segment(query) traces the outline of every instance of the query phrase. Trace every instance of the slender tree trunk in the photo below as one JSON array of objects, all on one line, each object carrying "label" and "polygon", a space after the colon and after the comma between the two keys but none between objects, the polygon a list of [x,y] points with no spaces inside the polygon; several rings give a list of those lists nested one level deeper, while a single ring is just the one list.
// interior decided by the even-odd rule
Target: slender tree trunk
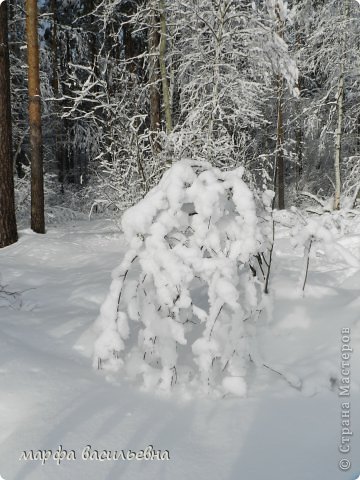
[{"label": "slender tree trunk", "polygon": [[53,22],[52,27],[51,45],[52,55],[52,86],[53,90],[57,95],[59,90],[58,67],[58,63],[57,40],[57,9],[56,0],[51,0],[51,5],[50,5]]},{"label": "slender tree trunk", "polygon": [[276,156],[276,192],[278,208],[283,210],[285,207],[285,190],[284,167],[284,136],[283,113],[283,83],[284,81],[282,76],[278,74],[277,81],[277,133]]},{"label": "slender tree trunk", "polygon": [[15,210],[14,192],[13,169],[12,135],[11,122],[11,104],[10,81],[10,68],[8,42],[8,1],[3,1],[0,5],[0,249],[16,242],[18,238],[17,233]]},{"label": "slender tree trunk", "polygon": [[[57,30],[57,7],[56,0],[51,0],[51,10],[53,21],[53,25],[51,41],[52,59],[52,86],[54,97],[58,99],[59,93],[59,84],[58,61],[58,53]],[[61,192],[64,193],[64,157],[62,145],[61,124],[59,106],[56,101],[54,107],[55,116],[54,120],[55,126],[55,159],[58,170],[58,179],[61,186]]]},{"label": "slender tree trunk", "polygon": [[[216,32],[215,37],[215,55],[214,59],[213,72],[212,104],[212,109],[209,124],[209,131],[208,135],[210,140],[213,136],[216,111],[218,107],[219,101],[219,94],[220,72],[220,65],[221,53],[223,46],[223,37],[224,17],[224,13],[219,4],[219,14],[220,18],[216,19],[219,21],[219,26]],[[226,4],[224,7],[224,12],[226,9]]]},{"label": "slender tree trunk", "polygon": [[43,168],[42,147],[41,114],[40,84],[39,73],[39,56],[38,33],[38,17],[37,0],[26,0],[26,26],[27,38],[28,60],[28,81],[29,103],[30,140],[31,148],[31,227],[34,232],[39,233],[45,233],[44,202]]},{"label": "slender tree trunk", "polygon": [[[343,30],[341,44],[341,56],[340,73],[338,82],[337,99],[337,126],[335,134],[335,154],[334,163],[335,185],[334,208],[336,210],[340,209],[341,183],[341,170],[342,142],[343,132],[344,110],[345,84],[346,52],[347,44],[347,22],[343,26]],[[349,0],[345,0],[344,11],[344,21],[346,22],[349,17]]]},{"label": "slender tree trunk", "polygon": [[161,92],[160,92],[162,77],[161,79],[159,64],[159,56],[158,56],[160,40],[159,23],[159,19],[155,9],[151,11],[150,18],[150,26],[148,36],[149,60],[149,72],[150,106],[150,126],[153,149],[154,153],[159,153],[161,147],[158,138],[161,125]]},{"label": "slender tree trunk", "polygon": [[[338,82],[337,97],[337,126],[335,134],[335,154],[334,163],[335,185],[334,208],[336,210],[340,209],[341,183],[341,171],[340,171],[342,143],[343,130],[344,108],[345,82],[346,47],[347,39],[346,29],[348,25],[344,25],[343,30],[341,44],[341,48],[340,73]],[[348,0],[345,0],[344,15],[345,22],[349,15],[349,4]]]},{"label": "slender tree trunk", "polygon": [[161,32],[159,54],[159,60],[162,82],[163,101],[164,107],[166,130],[167,134],[171,133],[173,127],[172,124],[172,117],[171,104],[169,84],[167,76],[167,71],[165,59],[166,50],[167,42],[167,26],[166,19],[165,0],[159,0],[160,18],[160,28]]},{"label": "slender tree trunk", "polygon": [[[284,156],[284,134],[283,111],[284,81],[283,76],[279,73],[276,78],[277,90],[277,130],[276,153],[276,167],[275,165],[276,173],[275,179],[276,185],[276,194],[278,209],[285,209],[285,179]],[[284,38],[284,23],[281,17],[280,8],[278,4],[276,4],[276,12],[278,23],[277,31],[280,38]]]},{"label": "slender tree trunk", "polygon": [[[74,143],[74,123],[68,118],[64,118],[64,134],[65,142],[64,155],[64,177],[66,183],[74,183],[74,159],[76,152],[76,146]],[[72,58],[70,42],[70,35],[69,31],[65,31],[65,37],[66,53],[63,65],[63,71],[66,71],[69,76],[69,66],[72,61]],[[93,65],[94,55],[93,57],[94,52],[90,47],[89,49],[91,57],[91,65]],[[71,88],[68,84],[66,94],[71,96]],[[89,47],[93,45],[92,40],[89,43]],[[96,84],[94,88],[96,91]]]},{"label": "slender tree trunk", "polygon": [[301,125],[296,126],[296,180],[296,189],[298,192],[299,188],[300,180],[301,180],[303,171],[303,133]]},{"label": "slender tree trunk", "polygon": [[[302,78],[299,73],[297,85],[299,96],[296,100],[296,110],[297,121],[295,129],[296,158],[295,175],[296,191],[298,191],[303,172],[303,133],[302,122],[301,103],[301,99],[303,84]],[[296,46],[298,51],[299,51],[304,42],[300,33],[296,33]],[[295,28],[299,28],[297,24]]]},{"label": "slender tree trunk", "polygon": [[334,209],[337,210],[340,208],[341,184],[341,174],[340,170],[342,141],[343,127],[344,105],[344,62],[342,61],[340,77],[339,77],[337,97],[337,126],[335,134],[335,158],[334,162],[335,184],[335,188]]}]

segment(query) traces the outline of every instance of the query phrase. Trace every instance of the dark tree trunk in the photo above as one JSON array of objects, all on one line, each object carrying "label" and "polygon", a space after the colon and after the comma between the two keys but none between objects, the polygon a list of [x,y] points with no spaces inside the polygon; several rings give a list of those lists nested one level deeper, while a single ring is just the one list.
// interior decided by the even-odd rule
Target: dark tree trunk
[{"label": "dark tree trunk", "polygon": [[0,5],[0,249],[16,242],[18,238],[17,233],[14,196],[13,165],[11,115],[10,73],[8,39],[7,1],[3,1]]},{"label": "dark tree trunk", "polygon": [[296,128],[296,182],[296,188],[298,191],[300,181],[302,177],[303,171],[303,133],[301,125],[299,124]]},{"label": "dark tree trunk", "polygon": [[153,149],[154,153],[158,153],[161,149],[158,138],[161,124],[161,77],[158,52],[161,38],[160,31],[160,20],[155,9],[151,13],[151,25],[148,32],[149,64],[149,85],[150,93],[149,91],[150,101],[150,126]]},{"label": "dark tree trunk", "polygon": [[132,36],[132,27],[128,22],[123,24],[122,28],[123,32],[124,44],[124,50],[127,70],[131,73],[136,73],[136,64],[134,59],[135,55],[135,51],[134,44]]},{"label": "dark tree trunk", "polygon": [[[282,75],[278,74],[276,79],[277,89],[277,131],[276,154],[276,190],[277,205],[280,210],[285,208],[285,176],[284,153],[284,122],[283,118],[284,94],[284,79]],[[279,3],[276,3],[275,8],[277,19],[277,32],[280,38],[284,39],[284,23],[281,16]]]},{"label": "dark tree trunk", "polygon": [[[52,86],[54,97],[58,99],[59,93],[59,84],[58,61],[58,52],[57,29],[57,7],[56,0],[51,0],[51,11],[53,19],[53,24],[51,40],[52,60]],[[61,132],[62,128],[58,103],[55,102],[54,110],[55,112],[54,124],[55,134],[55,157],[58,170],[58,179],[61,186],[61,192],[64,193],[64,155],[62,141],[62,134]]]},{"label": "dark tree trunk", "polygon": [[[298,117],[295,129],[296,160],[295,174],[296,186],[296,191],[298,191],[303,172],[303,143],[304,137],[302,125],[302,120],[301,103],[303,84],[303,79],[299,71],[299,75],[297,85],[299,96],[298,100],[296,102],[296,116]],[[297,51],[300,51],[304,44],[304,39],[302,34],[299,31],[296,35],[296,47]],[[297,22],[294,28],[299,29]]]},{"label": "dark tree trunk", "polygon": [[42,147],[41,114],[40,84],[39,73],[39,56],[38,33],[38,17],[37,0],[26,0],[26,24],[27,38],[28,60],[28,81],[29,103],[30,140],[31,150],[31,227],[34,232],[39,233],[45,233],[44,202],[43,168]]}]

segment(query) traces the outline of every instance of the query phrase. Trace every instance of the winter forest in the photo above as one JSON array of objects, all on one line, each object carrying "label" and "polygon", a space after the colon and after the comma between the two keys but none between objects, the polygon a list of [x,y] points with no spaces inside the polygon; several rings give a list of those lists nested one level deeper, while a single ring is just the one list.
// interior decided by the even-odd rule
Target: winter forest
[{"label": "winter forest", "polygon": [[354,0],[16,0],[0,0],[0,480],[38,480],[80,478],[91,480],[145,479],[248,480],[360,479],[360,65],[360,2]]}]

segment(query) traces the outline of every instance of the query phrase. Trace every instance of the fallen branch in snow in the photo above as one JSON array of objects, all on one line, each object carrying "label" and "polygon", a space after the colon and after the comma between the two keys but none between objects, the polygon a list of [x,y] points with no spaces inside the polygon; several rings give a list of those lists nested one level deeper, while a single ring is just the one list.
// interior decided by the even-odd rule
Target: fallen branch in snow
[{"label": "fallen branch in snow", "polygon": [[294,376],[291,378],[287,375],[265,364],[262,364],[262,366],[275,373],[283,377],[288,384],[292,387],[300,391],[302,390],[302,382],[298,377]]},{"label": "fallen branch in snow", "polygon": [[[7,290],[8,286],[9,285],[1,285],[0,283],[0,308],[3,307],[8,307],[14,309],[15,309],[15,307],[21,308],[22,304],[21,295],[26,292],[32,290],[36,289],[34,288],[30,288],[20,291],[13,291]],[[1,301],[3,298],[6,303],[2,305]]]}]

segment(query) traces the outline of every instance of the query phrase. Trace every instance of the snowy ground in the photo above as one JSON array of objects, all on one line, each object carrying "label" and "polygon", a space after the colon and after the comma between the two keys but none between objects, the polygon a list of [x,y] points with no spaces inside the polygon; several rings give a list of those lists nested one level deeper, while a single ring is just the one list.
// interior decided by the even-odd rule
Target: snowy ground
[{"label": "snowy ground", "polygon": [[[38,236],[23,230],[18,243],[0,251],[1,282],[9,290],[23,293],[8,302],[0,299],[0,475],[6,480],[84,479],[91,480],[145,479],[188,480],[263,480],[352,480],[360,474],[360,270],[328,262],[322,257],[312,261],[305,298],[294,295],[301,262],[301,251],[295,251],[284,234],[277,240],[275,261],[278,273],[272,280],[272,287],[276,292],[271,320],[260,319],[258,331],[258,348],[266,367],[250,374],[248,399],[226,398],[216,401],[202,399],[185,402],[144,393],[123,381],[110,382],[100,373],[91,369],[92,326],[110,284],[110,272],[120,261],[125,247],[117,228],[111,221],[86,221],[50,228],[46,236]],[[341,328],[351,328],[352,359],[351,414],[351,453],[342,455],[337,449],[341,440],[341,400],[337,385],[341,377]],[[170,461],[83,460],[80,455],[87,444],[100,451],[141,450],[152,444],[156,450],[170,450]],[[50,458],[43,467],[41,461],[19,460],[23,451],[56,450],[60,444],[64,450],[75,450],[76,460],[64,460],[59,466]],[[360,235],[354,234],[341,240],[360,259]],[[352,468],[346,472],[339,471],[338,463],[342,458],[352,460]]]}]

